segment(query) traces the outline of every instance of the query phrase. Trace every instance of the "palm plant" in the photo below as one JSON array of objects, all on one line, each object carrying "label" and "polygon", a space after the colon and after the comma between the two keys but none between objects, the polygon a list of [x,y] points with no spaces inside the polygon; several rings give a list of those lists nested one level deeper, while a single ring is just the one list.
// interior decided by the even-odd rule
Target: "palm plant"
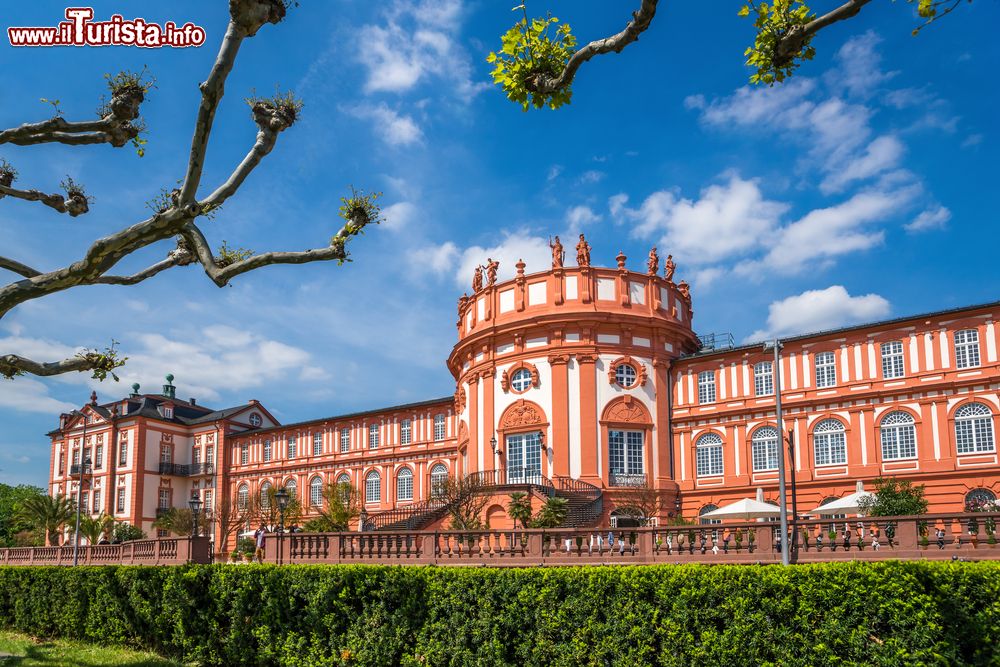
[{"label": "palm plant", "polygon": [[[191,510],[186,508],[170,508],[159,516],[153,523],[153,527],[158,529],[165,530],[181,537],[186,537],[192,535],[194,526],[193,514]],[[199,516],[199,532],[204,535],[210,527],[210,522],[203,511]]]},{"label": "palm plant", "polygon": [[525,492],[515,492],[510,494],[510,501],[507,507],[508,516],[513,520],[513,527],[516,528],[519,520],[522,527],[527,527],[528,523],[531,518],[532,510],[530,500]]},{"label": "palm plant", "polygon": [[59,534],[64,526],[75,516],[76,507],[74,502],[66,496],[60,494],[55,496],[38,496],[26,499],[22,503],[18,512],[19,518],[39,529],[44,530],[49,544],[54,545],[58,544]]},{"label": "palm plant", "polygon": [[93,545],[99,543],[102,537],[106,535],[110,537],[114,527],[114,519],[102,512],[96,517],[85,515],[81,517],[80,530],[80,534],[86,538],[89,544]]},{"label": "palm plant", "polygon": [[554,528],[563,524],[567,518],[568,510],[568,500],[560,497],[551,497],[545,503],[532,520],[532,527],[539,528]]}]

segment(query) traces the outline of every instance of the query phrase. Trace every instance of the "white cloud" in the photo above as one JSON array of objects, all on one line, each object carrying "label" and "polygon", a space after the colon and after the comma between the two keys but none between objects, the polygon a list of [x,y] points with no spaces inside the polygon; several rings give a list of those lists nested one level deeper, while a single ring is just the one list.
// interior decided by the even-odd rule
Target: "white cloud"
[{"label": "white cloud", "polygon": [[880,69],[881,56],[876,47],[882,40],[877,34],[870,30],[863,34],[851,38],[841,46],[836,55],[837,65],[827,72],[827,79],[833,89],[844,92],[851,96],[864,97],[869,95],[880,86],[895,76],[897,72],[885,72]]},{"label": "white cloud", "polygon": [[9,380],[0,379],[0,407],[8,408],[22,412],[45,413],[51,415],[69,411],[78,406],[58,400],[48,394],[48,387],[43,383],[28,376],[24,376]]},{"label": "white cloud", "polygon": [[359,118],[372,121],[374,130],[381,140],[392,146],[406,146],[423,142],[423,132],[410,115],[402,115],[389,107],[384,103],[377,105],[360,104],[348,109],[351,114]]},{"label": "white cloud", "polygon": [[890,303],[877,293],[852,297],[842,285],[835,285],[821,290],[811,290],[770,303],[766,328],[755,331],[747,337],[746,342],[754,342],[779,336],[796,335],[822,331],[883,318],[890,312]]},{"label": "white cloud", "polygon": [[915,219],[903,227],[909,232],[918,232],[943,228],[952,216],[951,211],[943,206],[940,205],[926,210],[917,215]]},{"label": "white cloud", "polygon": [[531,235],[526,229],[513,232],[505,232],[503,240],[498,244],[486,247],[477,245],[462,250],[450,241],[438,246],[429,246],[413,252],[416,261],[436,273],[451,274],[456,284],[469,290],[476,266],[485,264],[488,257],[499,261],[498,280],[505,280],[513,277],[516,271],[515,263],[522,258],[526,265],[525,273],[529,273],[548,269],[551,264],[551,251],[548,245],[548,239]]},{"label": "white cloud", "polygon": [[961,144],[961,148],[968,148],[977,146],[983,142],[984,136],[983,134],[977,134],[970,134]]},{"label": "white cloud", "polygon": [[606,175],[605,173],[597,170],[589,170],[582,173],[578,179],[578,184],[587,185],[595,184],[601,181]]},{"label": "white cloud", "polygon": [[546,180],[550,182],[554,180],[559,177],[564,169],[562,165],[555,164],[550,166],[546,176]]},{"label": "white cloud", "polygon": [[425,269],[435,273],[446,273],[453,269],[460,254],[458,247],[453,242],[449,241],[437,246],[428,246],[416,249],[413,253],[414,265],[419,269]]},{"label": "white cloud", "polygon": [[609,210],[613,220],[617,223],[625,222],[623,218],[626,211],[626,205],[629,200],[629,196],[624,193],[619,193],[609,198],[608,202]]},{"label": "white cloud", "polygon": [[385,220],[383,224],[386,228],[396,231],[400,230],[408,226],[412,222],[416,220],[418,212],[417,208],[413,203],[403,201],[388,206],[383,209],[383,215]]},{"label": "white cloud", "polygon": [[461,24],[462,4],[461,0],[423,0],[417,3],[397,0],[384,9],[385,25],[366,24],[358,30],[356,42],[357,57],[367,72],[365,87],[367,93],[385,92],[400,93],[413,89],[425,79],[437,77],[453,86],[458,99],[467,102],[489,85],[485,82],[472,81],[473,70],[470,55],[460,46],[458,32]]},{"label": "white cloud", "polygon": [[866,180],[897,165],[905,150],[904,144],[893,136],[882,136],[875,139],[869,144],[864,153],[855,157],[849,162],[830,174],[822,181],[820,188],[825,193],[842,191],[847,185],[859,180]]},{"label": "white cloud", "polygon": [[602,219],[588,206],[582,205],[578,205],[567,210],[566,217],[566,221],[569,226],[569,235],[578,234],[583,226],[598,222]]},{"label": "white cloud", "polygon": [[780,217],[789,208],[786,204],[765,199],[756,181],[743,179],[733,173],[727,182],[703,188],[699,200],[684,199],[673,192],[664,190],[652,193],[637,209],[626,208],[627,197],[618,194],[609,201],[612,215],[635,222],[633,233],[641,237],[658,239],[658,244],[690,264],[702,265],[742,255],[755,249],[776,229]]}]

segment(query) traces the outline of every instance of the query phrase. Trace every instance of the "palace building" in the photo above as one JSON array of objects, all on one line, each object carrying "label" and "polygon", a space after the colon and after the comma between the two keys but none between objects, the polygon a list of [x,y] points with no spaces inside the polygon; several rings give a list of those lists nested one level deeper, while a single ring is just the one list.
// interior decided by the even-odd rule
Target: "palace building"
[{"label": "palace building", "polygon": [[687,519],[762,490],[767,500],[777,501],[780,437],[775,418],[775,389],[780,386],[790,482],[794,479],[799,514],[882,476],[897,476],[925,485],[932,511],[961,511],[969,498],[995,498],[1000,488],[996,441],[1000,411],[999,302],[782,339],[778,368],[763,344],[713,347],[694,334],[691,294],[686,282],[673,283],[674,263],[669,256],[662,275],[654,248],[643,273],[629,270],[620,252],[614,269],[590,266],[590,247],[581,235],[575,266],[565,266],[557,237],[550,269],[529,274],[518,261],[514,279],[498,283],[495,260],[476,270],[472,293],[458,299],[457,341],[446,362],[456,384],[454,396],[282,425],[257,401],[218,411],[178,398],[170,375],[160,394],[134,393],[114,402],[92,402],[61,418],[53,432],[50,492],[76,496],[82,479],[82,506],[140,526],[150,535],[157,514],[199,495],[210,512],[227,500],[240,507],[280,486],[294,495],[309,517],[327,483],[348,481],[363,493],[367,529],[446,528],[447,517],[431,490],[446,477],[477,475],[490,499],[482,518],[492,529],[511,526],[505,508],[512,490],[527,491],[537,505],[549,494],[568,498],[570,525],[625,525],[625,521],[662,522],[678,514]]}]

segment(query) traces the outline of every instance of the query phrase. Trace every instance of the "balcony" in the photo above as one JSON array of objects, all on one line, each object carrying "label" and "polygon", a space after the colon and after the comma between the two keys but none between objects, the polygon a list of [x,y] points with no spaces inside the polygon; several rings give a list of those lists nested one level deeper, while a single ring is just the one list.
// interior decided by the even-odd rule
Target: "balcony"
[{"label": "balcony", "polygon": [[70,476],[80,476],[81,474],[88,475],[93,474],[93,466],[88,464],[72,464],[70,467]]},{"label": "balcony", "polygon": [[637,488],[645,487],[647,484],[646,475],[642,473],[636,474],[632,474],[616,473],[612,472],[609,476],[609,486],[614,487]]},{"label": "balcony", "polygon": [[214,475],[214,465],[210,463],[177,464],[161,462],[159,465],[159,474],[164,475],[170,475],[184,477],[189,477],[210,475]]}]

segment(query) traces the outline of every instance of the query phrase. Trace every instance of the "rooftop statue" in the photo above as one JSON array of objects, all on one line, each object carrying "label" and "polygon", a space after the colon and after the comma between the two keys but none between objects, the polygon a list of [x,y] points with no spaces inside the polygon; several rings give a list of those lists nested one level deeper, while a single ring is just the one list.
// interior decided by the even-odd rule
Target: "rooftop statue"
[{"label": "rooftop statue", "polygon": [[554,244],[550,239],[549,246],[552,251],[552,268],[562,268],[564,260],[564,252],[563,247],[558,236],[555,236]]},{"label": "rooftop statue", "polygon": [[577,261],[579,266],[584,267],[590,267],[590,256],[591,246],[585,239],[584,234],[579,234],[579,241],[576,246],[577,254]]},{"label": "rooftop statue", "polygon": [[669,283],[672,279],[676,269],[676,265],[672,258],[672,254],[668,254],[668,256],[664,264],[664,277]]},{"label": "rooftop statue", "polygon": [[480,265],[475,268],[472,286],[473,292],[477,293],[482,290],[483,286],[483,267]]},{"label": "rooftop statue", "polygon": [[657,252],[656,246],[653,246],[649,253],[647,264],[647,274],[654,277],[658,272],[659,268],[659,258]]},{"label": "rooftop statue", "polygon": [[487,280],[487,285],[491,286],[495,285],[497,278],[497,273],[499,266],[499,261],[488,258],[486,266]]}]

